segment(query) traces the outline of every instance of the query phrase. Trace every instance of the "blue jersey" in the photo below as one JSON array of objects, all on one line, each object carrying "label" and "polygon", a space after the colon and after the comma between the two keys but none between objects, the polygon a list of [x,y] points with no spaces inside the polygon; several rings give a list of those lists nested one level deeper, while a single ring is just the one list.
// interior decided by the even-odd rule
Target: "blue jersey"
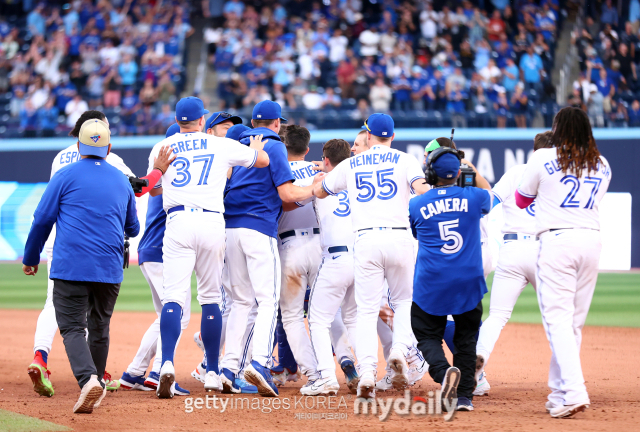
[{"label": "blue jersey", "polygon": [[149,196],[148,207],[146,215],[146,220],[144,233],[140,241],[138,248],[138,261],[140,265],[146,262],[154,262],[163,263],[162,255],[163,239],[166,228],[166,219],[167,215],[163,208],[163,199],[161,194],[157,196]]},{"label": "blue jersey", "polygon": [[283,213],[282,202],[278,193],[277,187],[287,182],[295,180],[288,161],[286,148],[276,133],[266,128],[260,127],[243,132],[240,136],[240,142],[248,145],[251,136],[261,135],[268,141],[263,150],[268,154],[270,162],[268,167],[247,169],[243,167],[234,167],[231,177],[228,181],[224,200],[226,228],[249,228],[274,238],[277,236],[278,222]]},{"label": "blue jersey", "polygon": [[413,301],[425,312],[438,316],[461,314],[475,308],[487,291],[484,278],[481,245],[480,218],[492,209],[492,194],[485,190],[473,187],[451,186],[433,189],[411,200],[409,206],[411,227],[414,235],[419,240],[419,248],[414,277]]}]

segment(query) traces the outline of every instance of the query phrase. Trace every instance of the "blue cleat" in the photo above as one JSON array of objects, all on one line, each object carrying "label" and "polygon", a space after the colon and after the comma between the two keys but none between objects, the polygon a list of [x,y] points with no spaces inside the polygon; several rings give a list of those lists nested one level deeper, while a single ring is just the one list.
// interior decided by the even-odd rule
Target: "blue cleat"
[{"label": "blue cleat", "polygon": [[279,393],[277,387],[273,382],[271,373],[269,369],[261,365],[256,360],[252,360],[251,364],[246,368],[244,376],[247,382],[256,386],[260,395],[266,397],[276,397]]},{"label": "blue cleat", "polygon": [[240,393],[245,394],[257,394],[259,389],[255,386],[248,383],[248,382],[241,378],[236,377],[234,383],[240,390]]},{"label": "blue cleat", "polygon": [[348,388],[352,394],[357,394],[357,389],[359,381],[359,377],[354,364],[351,360],[347,358],[343,358],[340,364],[346,379]]},{"label": "blue cleat", "polygon": [[177,382],[174,384],[173,392],[174,390],[174,395],[182,396],[186,396],[190,395],[190,391],[180,387]]},{"label": "blue cleat", "polygon": [[226,394],[234,394],[241,393],[241,389],[236,383],[237,378],[233,372],[226,368],[223,368],[220,372],[219,376],[222,384],[222,389],[221,393]]},{"label": "blue cleat", "polygon": [[152,391],[156,389],[145,385],[145,379],[144,375],[138,376],[131,375],[125,371],[119,381],[120,383],[120,387],[124,389],[131,390]]}]

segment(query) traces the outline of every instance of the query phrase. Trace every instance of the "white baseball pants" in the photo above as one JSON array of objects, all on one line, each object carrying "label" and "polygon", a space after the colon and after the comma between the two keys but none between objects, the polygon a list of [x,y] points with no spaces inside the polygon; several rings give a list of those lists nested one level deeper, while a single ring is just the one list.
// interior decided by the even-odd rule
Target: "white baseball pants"
[{"label": "white baseball pants", "polygon": [[483,242],[481,247],[483,264],[483,272],[485,279],[486,279],[493,269],[493,257],[491,249],[486,241]]},{"label": "white baseball pants", "polygon": [[253,344],[249,358],[268,368],[272,366],[272,354],[281,284],[281,267],[276,240],[255,230],[243,228],[227,228],[227,262],[229,266],[230,285],[228,293],[234,302],[227,321],[225,354],[221,367],[226,368],[234,373],[238,373],[243,348],[242,341],[253,306],[257,301],[257,312],[253,335]]},{"label": "white baseball pants", "polygon": [[[347,330],[347,336],[350,341],[350,345],[355,346],[356,326],[356,309],[354,282],[354,260],[352,252],[338,252],[331,254],[327,252],[323,256],[317,277],[311,291],[309,299],[309,311],[308,316],[311,340],[317,361],[317,371],[322,378],[336,377],[336,370],[332,350],[332,339],[330,330],[339,310],[341,309],[342,319]],[[340,361],[345,354],[336,350],[336,355]]]},{"label": "white baseball pants", "polygon": [[517,300],[528,283],[532,284],[535,290],[536,286],[535,273],[539,250],[539,241],[519,240],[511,240],[505,242],[500,249],[498,261],[491,288],[490,307],[490,315],[483,323],[480,329],[476,350],[478,355],[482,355],[485,360],[485,366],[504,327],[510,318]]},{"label": "white baseball pants", "polygon": [[540,237],[540,250],[536,275],[538,300],[542,315],[543,323],[552,351],[548,384],[552,392],[547,399],[553,403],[559,405],[569,405],[589,401],[580,361],[580,351],[582,332],[596,285],[601,247],[600,231],[586,229],[569,229],[545,232]]},{"label": "white baseball pants", "polygon": [[357,336],[356,355],[358,359],[360,375],[370,372],[376,375],[378,346],[376,327],[380,308],[380,300],[384,292],[384,280],[387,279],[390,295],[390,305],[394,311],[393,332],[393,348],[397,348],[406,354],[412,345],[412,332],[410,318],[415,257],[412,237],[407,230],[388,230],[359,231],[354,246],[355,266],[355,294],[357,306]]},{"label": "white baseball pants", "polygon": [[[331,323],[330,332],[331,342],[337,360],[340,362],[345,359],[350,359],[355,365],[356,359],[352,350],[355,345],[355,337],[356,311],[354,309],[352,314],[343,316],[342,308],[339,308],[335,315],[333,322]],[[352,324],[352,329],[351,333],[345,324],[345,318],[348,323],[351,318]],[[355,306],[355,297],[353,300]]]},{"label": "white baseball pants", "polygon": [[[52,297],[53,289],[53,280],[48,279],[47,292],[47,296],[44,307],[38,317],[34,339],[34,353],[39,350],[42,350],[49,353],[51,349],[53,340],[58,328]],[[49,241],[45,246],[45,251],[48,260],[47,265],[47,271],[49,276],[53,258],[52,251],[52,243],[50,248],[49,246]]]},{"label": "white baseball pants", "polygon": [[[318,273],[318,269],[322,260],[322,251],[319,235],[308,235],[289,237],[281,241],[279,250],[282,272],[280,299],[280,307],[283,326],[293,355],[302,373],[308,377],[315,379],[316,375],[316,360],[309,336],[304,323],[304,304],[307,287],[313,284]],[[335,311],[331,315],[331,319],[335,315]]]}]

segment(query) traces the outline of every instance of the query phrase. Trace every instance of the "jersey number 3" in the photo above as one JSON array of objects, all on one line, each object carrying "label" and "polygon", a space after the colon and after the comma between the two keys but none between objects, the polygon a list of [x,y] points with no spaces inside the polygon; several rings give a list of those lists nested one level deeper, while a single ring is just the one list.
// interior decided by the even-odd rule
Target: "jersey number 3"
[{"label": "jersey number 3", "polygon": [[[176,187],[183,187],[189,184],[191,180],[191,173],[189,172],[190,164],[189,159],[182,157],[177,157],[172,164],[177,170],[177,177],[170,183]],[[207,185],[208,178],[214,158],[215,154],[209,154],[205,155],[200,155],[193,158],[194,164],[198,162],[204,162],[199,180],[198,185]]]},{"label": "jersey number 3", "polygon": [[[457,220],[445,221],[438,223],[441,239],[446,242],[440,250],[440,251],[446,254],[453,254],[458,252],[461,248],[463,244],[463,239],[460,233],[453,231],[453,228],[457,228],[459,225],[459,219],[455,219]],[[449,243],[451,240],[453,243]]]}]

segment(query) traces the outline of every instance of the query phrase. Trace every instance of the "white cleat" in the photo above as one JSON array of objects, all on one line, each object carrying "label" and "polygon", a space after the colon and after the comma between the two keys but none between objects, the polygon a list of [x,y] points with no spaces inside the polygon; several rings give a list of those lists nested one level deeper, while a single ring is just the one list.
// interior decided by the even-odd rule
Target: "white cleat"
[{"label": "white cleat", "polygon": [[568,405],[563,405],[557,406],[551,409],[550,412],[551,417],[556,418],[566,418],[570,417],[579,412],[583,412],[590,406],[590,402],[584,402],[576,404]]},{"label": "white cleat", "polygon": [[389,366],[394,372],[391,381],[394,389],[398,390],[402,390],[406,388],[409,384],[408,373],[408,367],[406,359],[404,355],[400,351],[396,349],[392,349],[388,361]]},{"label": "white cleat", "polygon": [[194,333],[193,338],[196,345],[201,349],[204,354],[205,352],[205,348],[200,335],[200,331]]},{"label": "white cleat", "polygon": [[392,370],[388,370],[386,374],[382,379],[377,382],[375,386],[376,390],[385,391],[393,389],[392,381],[392,377],[394,373]]},{"label": "white cleat", "polygon": [[79,414],[83,413],[92,414],[95,404],[102,398],[105,391],[97,378],[97,375],[91,375],[90,380],[83,386],[78,400],[73,409],[73,412]]},{"label": "white cleat", "polygon": [[199,363],[195,369],[191,372],[191,376],[195,379],[202,383],[205,383],[206,368],[202,367],[202,363]]},{"label": "white cleat", "polygon": [[283,372],[275,374],[272,373],[272,378],[273,382],[276,386],[280,387],[284,386],[288,382],[297,382],[302,377],[301,373],[299,369],[296,373],[291,373],[287,368],[283,368]]},{"label": "white cleat", "polygon": [[220,377],[213,371],[211,371],[206,373],[205,377],[204,386],[205,391],[222,391],[222,383]]},{"label": "white cleat", "polygon": [[157,388],[156,393],[159,398],[173,398],[174,394],[173,387],[175,380],[175,370],[173,365],[171,361],[166,361],[162,366],[160,372],[160,376],[159,383]]},{"label": "white cleat", "polygon": [[368,399],[374,399],[375,397],[376,384],[375,377],[372,372],[364,373],[360,379],[357,393],[357,397]]},{"label": "white cleat", "polygon": [[482,396],[489,395],[489,392],[491,387],[486,378],[486,373],[483,371],[480,375],[475,389],[473,392],[474,397],[475,396]]},{"label": "white cleat", "polygon": [[413,386],[417,383],[421,381],[423,377],[426,373],[428,369],[428,364],[423,360],[417,363],[419,364],[410,366],[408,373],[409,386]]},{"label": "white cleat", "polygon": [[335,377],[330,377],[328,378],[321,378],[314,380],[310,380],[302,387],[300,391],[302,395],[308,396],[325,395],[336,395],[340,387],[338,382]]},{"label": "white cleat", "polygon": [[545,404],[545,408],[548,414],[549,413],[550,413],[552,409],[557,408],[555,407],[559,406],[550,401],[547,401]]}]

